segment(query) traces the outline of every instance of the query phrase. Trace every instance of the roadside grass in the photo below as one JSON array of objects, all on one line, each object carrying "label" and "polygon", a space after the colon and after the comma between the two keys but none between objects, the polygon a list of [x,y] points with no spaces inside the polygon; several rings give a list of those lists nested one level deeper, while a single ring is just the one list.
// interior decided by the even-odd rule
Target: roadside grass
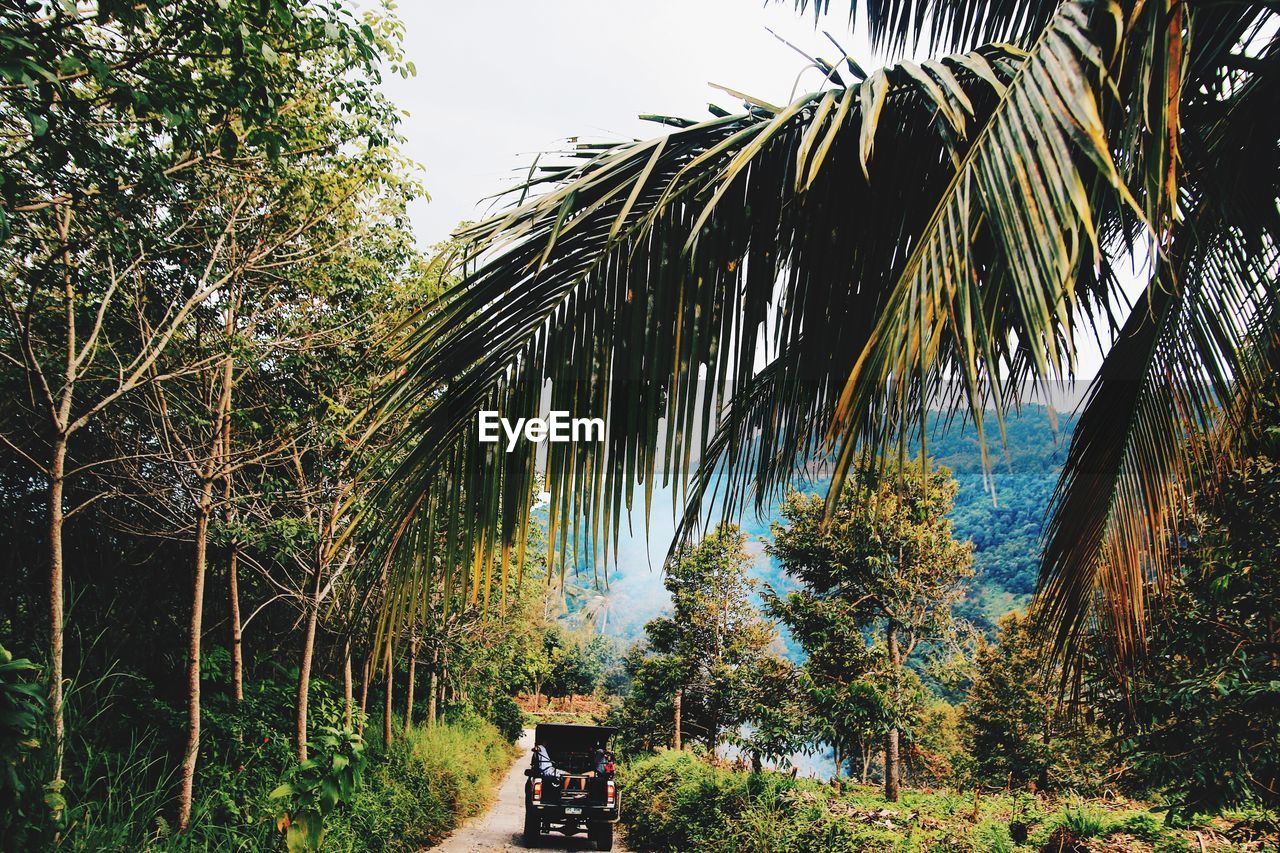
[{"label": "roadside grass", "polygon": [[496,783],[519,752],[494,725],[472,715],[431,727],[415,727],[408,736],[397,739],[386,753],[376,748],[363,787],[347,808],[343,808],[332,823],[325,838],[325,850],[358,851],[408,851],[430,846],[466,819],[481,813],[493,802]]},{"label": "roadside grass", "polygon": [[[404,737],[400,721],[395,721],[396,739],[389,750],[381,749],[376,728],[367,729],[369,760],[361,789],[327,818],[322,851],[409,851],[431,846],[465,819],[485,811],[494,797],[496,783],[520,751],[491,723],[469,714],[432,727],[416,726]],[[152,742],[139,742],[126,753],[90,753],[76,763],[85,776],[70,779],[76,790],[90,792],[94,800],[80,807],[56,849],[79,851],[284,851],[284,838],[276,829],[266,795],[281,771],[275,766],[293,761],[287,737],[269,745],[279,752],[260,773],[249,763],[223,767],[211,759],[203,769],[207,777],[222,781],[198,799],[190,833],[177,836],[166,817],[172,812],[173,773],[163,773]],[[230,780],[247,779],[247,791],[243,803],[231,795]],[[12,848],[0,837],[0,851]]]},{"label": "roadside grass", "polygon": [[1176,827],[1165,824],[1165,813],[1145,804],[1127,800],[1086,800],[1072,796],[1045,798],[1023,793],[985,793],[904,789],[899,803],[886,803],[878,788],[844,782],[839,791],[829,784],[770,771],[755,775],[716,764],[690,752],[665,752],[638,760],[623,769],[623,815],[629,843],[637,850],[775,853],[849,853],[869,851],[904,853],[1028,853],[1033,850],[1066,853],[1172,853],[1176,851],[1277,850],[1276,816],[1269,812],[1227,813]]}]

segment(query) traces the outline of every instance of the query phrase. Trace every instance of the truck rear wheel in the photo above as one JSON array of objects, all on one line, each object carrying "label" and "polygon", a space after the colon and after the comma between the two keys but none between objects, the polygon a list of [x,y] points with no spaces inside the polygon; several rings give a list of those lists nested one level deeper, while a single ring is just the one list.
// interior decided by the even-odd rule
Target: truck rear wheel
[{"label": "truck rear wheel", "polygon": [[606,822],[601,822],[592,825],[589,830],[589,834],[590,838],[594,843],[598,850],[605,851],[611,851],[613,847],[613,824]]},{"label": "truck rear wheel", "polygon": [[529,809],[526,809],[523,834],[524,842],[526,847],[531,847],[539,843],[541,836],[541,822],[536,813]]}]

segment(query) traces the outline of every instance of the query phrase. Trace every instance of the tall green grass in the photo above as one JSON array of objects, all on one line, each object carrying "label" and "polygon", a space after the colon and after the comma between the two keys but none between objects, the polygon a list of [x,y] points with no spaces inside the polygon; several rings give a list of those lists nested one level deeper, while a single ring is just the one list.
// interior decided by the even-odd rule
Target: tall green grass
[{"label": "tall green grass", "polygon": [[325,839],[325,849],[340,851],[409,851],[432,845],[463,820],[484,811],[493,799],[495,783],[519,753],[494,725],[477,717],[468,716],[429,728],[415,728],[407,738],[399,738],[386,753],[376,749],[366,774],[364,788],[336,815]]},{"label": "tall green grass", "polygon": [[[250,768],[206,766],[206,784],[196,801],[190,831],[179,837],[167,818],[173,813],[174,775],[149,737],[120,752],[86,751],[67,767],[73,772],[67,781],[80,800],[56,848],[62,851],[283,851],[283,837],[276,831],[266,795],[274,783],[264,774],[249,774],[261,789],[244,797],[232,796],[225,781]],[[477,717],[467,716],[431,728],[417,727],[383,751],[374,735],[363,787],[350,802],[328,817],[324,851],[408,851],[430,846],[466,818],[484,811],[493,797],[495,780],[509,767],[517,751],[492,724]],[[0,838],[0,851],[9,849]]]}]

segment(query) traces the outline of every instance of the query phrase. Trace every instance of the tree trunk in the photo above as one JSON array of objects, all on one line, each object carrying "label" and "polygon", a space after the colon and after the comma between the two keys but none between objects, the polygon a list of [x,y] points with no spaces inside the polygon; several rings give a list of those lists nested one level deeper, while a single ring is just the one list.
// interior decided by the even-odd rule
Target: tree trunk
[{"label": "tree trunk", "polygon": [[385,660],[385,693],[383,738],[384,746],[389,748],[392,738],[392,705],[393,683],[393,670],[390,640],[388,638]]},{"label": "tree trunk", "polygon": [[307,741],[309,684],[313,658],[322,580],[324,573],[324,567],[318,554],[313,574],[313,582],[307,605],[307,619],[304,634],[297,692],[296,745],[299,761],[307,761]]},{"label": "tree trunk", "polygon": [[61,780],[64,738],[63,689],[63,624],[64,614],[63,587],[64,565],[63,548],[65,465],[68,437],[60,432],[53,445],[50,469],[49,508],[50,605],[49,614],[49,678],[48,682],[49,710],[54,750],[54,780]]},{"label": "tree trunk", "polygon": [[350,640],[344,644],[344,665],[343,674],[344,696],[344,727],[349,730],[353,729],[353,679]]},{"label": "tree trunk", "polygon": [[428,726],[434,726],[436,722],[437,708],[439,646],[433,643],[432,659],[429,680],[429,689],[427,722]]},{"label": "tree trunk", "polygon": [[360,716],[358,722],[358,733],[363,735],[365,724],[367,717],[367,705],[369,686],[372,670],[372,657],[373,653],[371,649],[365,658],[362,670],[361,699],[360,697]]},{"label": "tree trunk", "polygon": [[762,759],[759,751],[753,751],[751,753],[751,762],[752,772],[759,775],[762,771]]},{"label": "tree trunk", "polygon": [[239,546],[234,540],[230,546],[228,558],[228,585],[230,606],[232,689],[234,702],[239,703],[243,700],[243,669],[242,628],[238,587],[238,562]]},{"label": "tree trunk", "polygon": [[841,770],[842,758],[839,742],[833,742],[833,757],[835,768],[835,777],[838,778],[841,776]]},{"label": "tree trunk", "polygon": [[203,605],[207,552],[208,526],[212,508],[213,476],[205,476],[203,480],[196,522],[193,589],[190,626],[187,681],[189,722],[187,744],[181,770],[178,827],[184,833],[189,826],[192,808],[194,777],[198,758],[201,719],[200,672]]},{"label": "tree trunk", "polygon": [[[897,725],[891,725],[885,735],[885,769],[884,788],[886,801],[895,802],[899,800],[900,781],[899,730]],[[895,691],[901,663],[897,639],[897,626],[893,619],[889,619],[886,628],[886,645],[891,671],[895,680]],[[896,694],[893,702],[895,709],[898,705]]]},{"label": "tree trunk", "polygon": [[49,515],[50,599],[49,603],[50,631],[49,709],[54,749],[54,781],[61,781],[65,739],[65,723],[63,701],[64,609],[64,572],[63,531],[65,520],[64,498],[67,451],[74,391],[78,377],[77,356],[75,295],[69,237],[73,207],[68,205],[59,224],[59,236],[62,246],[64,309],[66,325],[66,343],[63,382],[57,408],[51,412],[54,437],[52,444],[49,471]]},{"label": "tree trunk", "polygon": [[412,726],[414,703],[414,695],[416,675],[417,643],[416,636],[411,636],[410,646],[405,717],[403,724],[404,735],[409,736]]},{"label": "tree trunk", "polygon": [[[199,750],[201,715],[200,675],[204,590],[207,561],[208,529],[214,506],[213,493],[215,481],[219,476],[230,478],[229,458],[230,454],[228,423],[230,416],[234,370],[233,356],[229,352],[222,362],[221,390],[215,413],[214,430],[208,460],[201,474],[201,489],[196,522],[194,572],[188,668],[189,714],[188,741],[182,766],[179,805],[179,831],[185,832],[189,826],[192,808],[194,779]],[[234,326],[234,312],[228,317],[228,331]]]},{"label": "tree trunk", "polygon": [[674,708],[674,720],[673,749],[679,752],[682,748],[682,710],[683,688],[677,688],[673,702]]},{"label": "tree trunk", "polygon": [[[238,570],[239,544],[233,531],[228,552],[228,590],[230,610],[232,689],[234,701],[238,704],[243,700],[243,668],[242,627],[238,587]],[[223,505],[224,519],[231,530],[236,517],[232,504],[232,477],[231,466],[232,444],[232,421],[230,414],[232,386],[234,382],[234,359],[229,355],[224,363],[223,379],[225,404],[222,419],[222,461],[224,478]],[[229,344],[235,329],[235,298],[230,301],[226,325],[226,332]]]}]

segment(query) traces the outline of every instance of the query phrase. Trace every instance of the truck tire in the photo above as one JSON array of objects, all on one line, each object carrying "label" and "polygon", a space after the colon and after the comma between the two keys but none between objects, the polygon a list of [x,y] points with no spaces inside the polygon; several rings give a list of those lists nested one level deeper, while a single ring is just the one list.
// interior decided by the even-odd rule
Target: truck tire
[{"label": "truck tire", "polygon": [[541,839],[541,822],[536,813],[530,809],[526,809],[524,821],[523,839],[526,847],[532,847],[538,844]]},{"label": "truck tire", "polygon": [[598,850],[605,851],[611,851],[613,847],[613,824],[606,822],[601,822],[593,825],[590,829],[590,837]]}]

